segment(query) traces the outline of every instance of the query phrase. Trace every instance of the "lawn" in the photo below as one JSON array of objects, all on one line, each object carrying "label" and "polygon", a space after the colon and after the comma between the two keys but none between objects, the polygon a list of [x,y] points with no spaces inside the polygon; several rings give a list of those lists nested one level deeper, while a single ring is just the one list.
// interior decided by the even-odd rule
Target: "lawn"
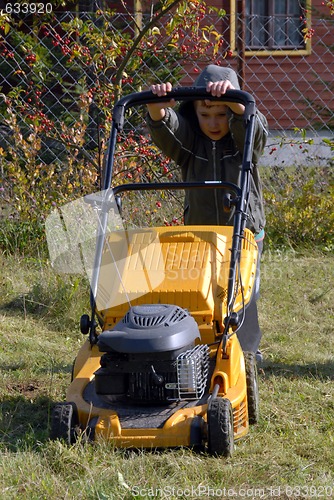
[{"label": "lawn", "polygon": [[63,400],[70,379],[72,362],[83,340],[78,327],[80,315],[89,311],[87,282],[81,278],[66,279],[55,275],[51,269],[37,258],[5,257],[0,258],[0,380],[0,499],[111,499],[156,498],[334,498],[334,331],[334,255],[315,252],[268,252],[264,254],[261,271],[261,296],[259,307],[263,338],[261,346],[265,359],[260,368],[260,421],[243,440],[237,443],[233,457],[228,459],[214,458],[205,453],[184,449],[160,451],[118,450],[108,443],[83,444],[77,443],[71,447],[47,440],[52,403]]}]

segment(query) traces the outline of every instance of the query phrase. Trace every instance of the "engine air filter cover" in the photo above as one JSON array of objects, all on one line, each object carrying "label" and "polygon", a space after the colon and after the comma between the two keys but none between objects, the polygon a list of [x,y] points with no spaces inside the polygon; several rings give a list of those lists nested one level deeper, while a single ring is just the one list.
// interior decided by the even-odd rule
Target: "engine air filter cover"
[{"label": "engine air filter cover", "polygon": [[115,351],[123,353],[139,353],[173,351],[188,346],[194,345],[196,339],[200,337],[198,326],[196,322],[186,310],[174,305],[162,304],[151,304],[149,305],[133,306],[119,323],[116,324],[113,330],[108,330],[104,331],[99,335],[98,344],[100,351],[106,352],[111,351]]}]

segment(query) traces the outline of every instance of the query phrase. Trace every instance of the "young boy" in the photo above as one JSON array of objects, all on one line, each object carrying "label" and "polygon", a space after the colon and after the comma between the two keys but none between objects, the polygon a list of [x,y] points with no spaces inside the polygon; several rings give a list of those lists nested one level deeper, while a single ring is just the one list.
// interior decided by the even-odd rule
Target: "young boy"
[{"label": "young boy", "polygon": [[[245,135],[243,120],[244,106],[238,103],[220,102],[207,100],[182,103],[177,112],[173,109],[176,103],[172,100],[164,103],[155,103],[147,105],[148,111],[148,126],[153,140],[166,156],[172,159],[180,166],[183,180],[187,182],[210,180],[218,180],[239,184]],[[223,201],[224,189],[187,190],[185,197],[184,224],[207,225],[233,225],[233,210],[229,213],[224,210]],[[261,185],[257,165],[258,160],[263,151],[268,133],[268,125],[265,116],[257,111],[254,137],[253,166],[251,178],[249,205],[249,217],[246,225],[254,233],[261,255],[265,221]],[[232,69],[209,64],[199,76],[194,85],[198,87],[206,87],[207,92],[213,96],[220,97],[229,89],[240,89],[236,73]],[[258,285],[254,299],[248,307],[243,327],[237,332],[243,350],[257,352],[261,337],[261,332],[258,325],[256,301],[258,290]],[[173,86],[168,82],[151,86],[152,92],[159,96],[166,96]]]}]

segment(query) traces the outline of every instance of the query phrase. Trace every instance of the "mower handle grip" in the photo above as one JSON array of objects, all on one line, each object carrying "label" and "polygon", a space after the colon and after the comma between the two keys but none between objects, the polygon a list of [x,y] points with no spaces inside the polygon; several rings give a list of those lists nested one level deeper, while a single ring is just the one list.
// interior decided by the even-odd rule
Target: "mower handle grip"
[{"label": "mower handle grip", "polygon": [[173,99],[180,101],[207,100],[226,102],[233,102],[245,105],[244,119],[246,123],[249,121],[250,117],[255,114],[256,104],[252,95],[244,91],[238,90],[228,90],[226,93],[219,97],[212,96],[204,87],[177,87],[168,92],[166,96],[158,96],[151,91],[147,91],[132,93],[122,97],[115,105],[113,112],[113,116],[112,120],[118,131],[123,130],[125,111],[129,108],[135,106],[163,102],[168,102]]}]

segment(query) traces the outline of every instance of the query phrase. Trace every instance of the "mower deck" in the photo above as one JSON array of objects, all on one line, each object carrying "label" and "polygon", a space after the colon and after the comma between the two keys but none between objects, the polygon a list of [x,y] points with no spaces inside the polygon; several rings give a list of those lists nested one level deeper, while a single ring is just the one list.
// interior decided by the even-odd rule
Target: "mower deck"
[{"label": "mower deck", "polygon": [[94,382],[90,382],[87,386],[84,392],[83,397],[86,402],[93,405],[96,409],[105,409],[117,413],[122,429],[135,429],[162,428],[168,419],[180,410],[206,404],[208,399],[208,395],[204,396],[201,400],[195,401],[175,401],[167,403],[161,403],[156,405],[148,404],[134,404],[124,398],[117,397],[114,402],[108,402],[97,395],[94,389]]}]

